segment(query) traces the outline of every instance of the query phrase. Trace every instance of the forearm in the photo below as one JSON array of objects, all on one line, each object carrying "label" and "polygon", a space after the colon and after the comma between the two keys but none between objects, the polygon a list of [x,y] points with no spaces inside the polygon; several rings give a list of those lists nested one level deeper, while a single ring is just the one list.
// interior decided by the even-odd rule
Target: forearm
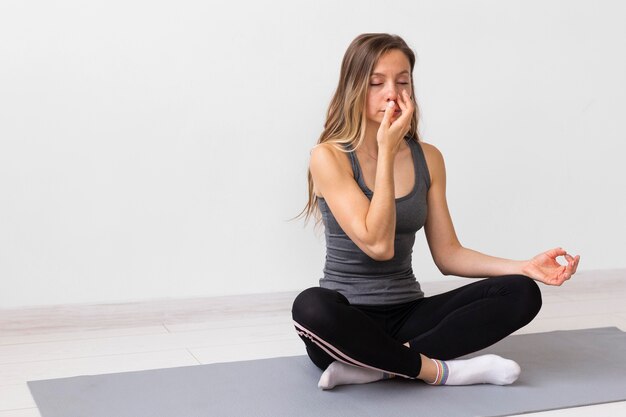
[{"label": "forearm", "polygon": [[395,186],[393,173],[394,169],[394,156],[392,152],[379,151],[377,168],[374,191],[366,218],[366,228],[375,242],[381,242],[383,246],[389,246],[392,252],[395,235],[396,216],[395,203]]},{"label": "forearm", "polygon": [[452,275],[471,278],[479,278],[517,274],[522,274],[522,267],[525,261],[519,261],[491,256],[460,246],[448,252],[446,258],[440,261],[438,267],[444,275]]}]

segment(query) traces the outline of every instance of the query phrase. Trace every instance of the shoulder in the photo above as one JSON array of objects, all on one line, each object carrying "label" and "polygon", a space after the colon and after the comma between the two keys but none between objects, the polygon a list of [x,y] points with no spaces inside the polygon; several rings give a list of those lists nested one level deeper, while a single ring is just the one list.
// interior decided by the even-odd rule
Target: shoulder
[{"label": "shoulder", "polygon": [[329,143],[321,143],[313,147],[310,152],[311,158],[311,163],[318,162],[326,162],[333,161],[337,159],[337,153],[340,152],[336,147]]},{"label": "shoulder", "polygon": [[426,142],[420,141],[419,144],[420,144],[422,148],[426,158],[434,160],[439,159],[443,159],[442,153],[440,151],[437,147],[433,145]]},{"label": "shoulder", "polygon": [[323,182],[335,180],[339,177],[344,176],[352,177],[352,169],[349,158],[346,151],[341,150],[337,145],[330,143],[322,143],[313,147],[310,153],[310,160],[309,167],[314,185],[314,191],[318,197],[320,196],[318,187],[316,186],[318,182]]},{"label": "shoulder", "polygon": [[344,170],[347,168],[351,169],[349,159],[347,156],[347,152],[341,150],[335,145],[331,143],[324,143],[314,146],[310,152],[310,167],[312,171],[318,171],[327,168],[340,168]]},{"label": "shoulder", "polygon": [[431,178],[431,184],[435,182],[439,179],[443,177],[445,178],[445,165],[443,156],[440,150],[435,146],[426,142],[420,141],[421,146],[423,151]]}]

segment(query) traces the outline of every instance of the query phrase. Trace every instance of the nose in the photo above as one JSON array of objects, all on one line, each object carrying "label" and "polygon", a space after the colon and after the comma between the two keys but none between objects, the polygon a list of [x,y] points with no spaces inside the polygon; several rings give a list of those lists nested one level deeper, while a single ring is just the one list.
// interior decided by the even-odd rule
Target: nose
[{"label": "nose", "polygon": [[397,102],[397,99],[400,94],[401,88],[398,86],[393,86],[389,87],[386,93],[386,102],[393,101]]}]

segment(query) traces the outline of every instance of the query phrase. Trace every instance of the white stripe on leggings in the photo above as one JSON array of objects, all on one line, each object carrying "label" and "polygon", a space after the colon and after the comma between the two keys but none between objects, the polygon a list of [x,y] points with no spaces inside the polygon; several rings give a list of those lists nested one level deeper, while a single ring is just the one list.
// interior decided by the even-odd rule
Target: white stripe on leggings
[{"label": "white stripe on leggings", "polygon": [[335,359],[353,366],[358,366],[396,375],[410,379],[416,379],[416,377],[401,374],[387,370],[385,370],[368,365],[354,359],[345,354],[303,326],[293,320],[294,325],[303,332],[305,333],[305,336],[309,338],[327,353]]}]

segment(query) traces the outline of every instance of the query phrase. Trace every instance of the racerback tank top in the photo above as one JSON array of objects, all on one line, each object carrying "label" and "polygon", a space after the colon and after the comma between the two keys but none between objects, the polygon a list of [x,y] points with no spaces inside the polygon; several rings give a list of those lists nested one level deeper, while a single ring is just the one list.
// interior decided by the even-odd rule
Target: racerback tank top
[{"label": "racerback tank top", "polygon": [[[427,213],[427,192],[430,186],[430,176],[422,148],[418,142],[407,136],[405,139],[411,150],[415,175],[414,187],[410,193],[395,200],[396,206],[396,234],[394,244],[394,257],[386,261],[376,261],[363,252],[346,234],[339,225],[324,199],[318,197],[318,204],[325,228],[326,256],[323,277],[318,281],[321,287],[338,291],[346,297],[352,305],[384,305],[404,303],[425,296],[412,271],[412,253],[416,232],[424,226]],[[359,162],[354,152],[348,152],[353,172],[354,178],[365,195],[371,200],[373,193],[365,184]]]}]

